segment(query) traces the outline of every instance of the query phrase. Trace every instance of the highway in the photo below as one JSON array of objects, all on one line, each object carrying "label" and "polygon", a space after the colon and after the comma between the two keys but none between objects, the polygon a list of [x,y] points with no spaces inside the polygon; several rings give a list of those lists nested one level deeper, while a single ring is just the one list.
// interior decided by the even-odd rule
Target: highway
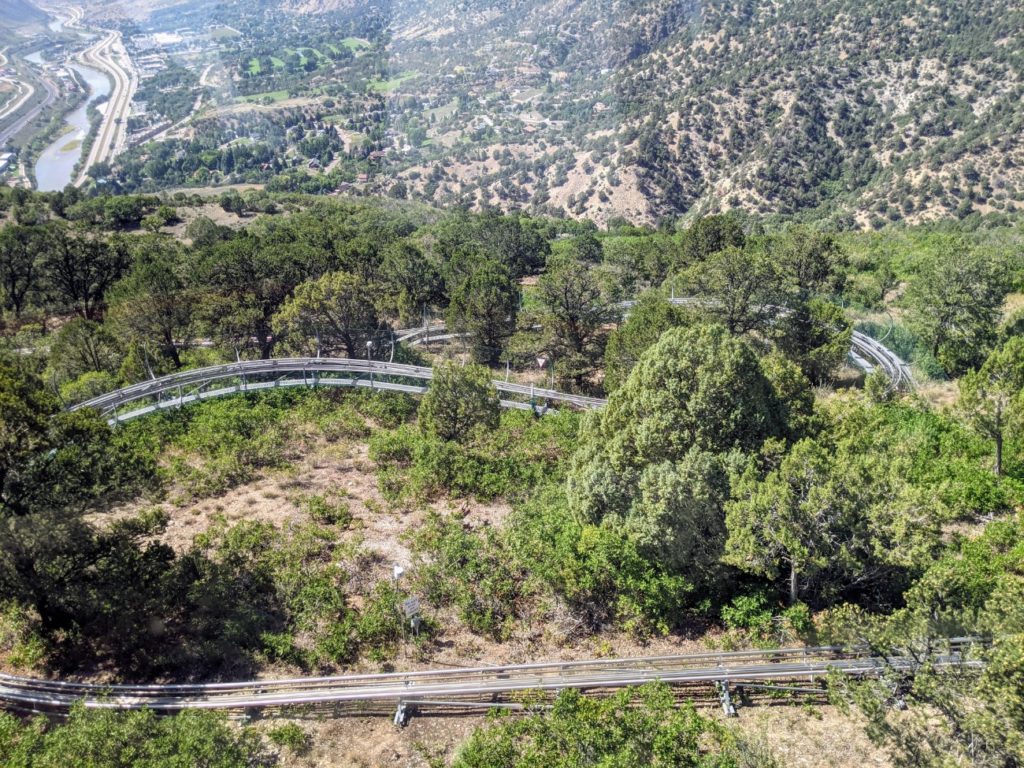
[{"label": "highway", "polygon": [[105,37],[82,53],[79,58],[86,65],[105,71],[112,77],[113,87],[110,98],[105,106],[101,123],[75,184],[79,187],[86,182],[89,170],[93,165],[110,160],[125,147],[127,132],[127,122],[133,97],[138,84],[136,73],[130,65],[127,71],[118,59],[128,57],[119,31],[107,31]]},{"label": "highway", "polygon": [[911,676],[924,657],[936,668],[980,668],[980,662],[970,660],[969,649],[977,642],[967,637],[948,641],[948,648],[921,655],[876,656],[865,650],[824,647],[556,662],[389,673],[199,684],[101,685],[0,675],[0,702],[9,708],[31,712],[64,713],[79,702],[88,708],[128,710],[147,709],[168,713],[191,709],[212,709],[232,711],[354,704],[388,706],[398,710],[465,707],[480,708],[499,707],[506,696],[525,691],[557,691],[572,689],[598,693],[659,680],[689,692],[688,696],[741,686],[800,684],[800,690],[825,691],[819,685],[834,671],[852,677],[872,677],[890,671]]},{"label": "highway", "polygon": [[[30,108],[4,128],[0,130],[0,147],[4,146],[15,136],[23,130],[43,112],[54,104],[59,94],[59,90],[56,84],[45,75],[39,75],[39,81],[46,92],[41,102]],[[28,91],[20,101],[13,109],[5,109],[0,119],[6,119],[22,109],[36,93],[36,89],[28,83],[19,83],[19,87],[27,87]]]}]

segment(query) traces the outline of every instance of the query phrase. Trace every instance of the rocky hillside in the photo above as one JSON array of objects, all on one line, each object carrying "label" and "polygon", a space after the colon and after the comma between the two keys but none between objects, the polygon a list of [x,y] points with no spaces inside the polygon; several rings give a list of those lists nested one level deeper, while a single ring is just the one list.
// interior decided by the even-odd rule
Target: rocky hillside
[{"label": "rocky hillside", "polygon": [[[1024,11],[1018,0],[783,0],[285,0],[224,0],[215,6],[230,13],[284,14],[290,31],[317,24],[316,14],[372,15],[386,42],[374,51],[375,92],[383,96],[388,124],[373,132],[375,155],[381,155],[376,189],[445,204],[528,208],[606,220],[618,216],[645,222],[728,209],[822,219],[869,228],[897,218],[912,222],[977,213],[1014,212],[1024,206]],[[411,151],[409,133],[423,133]],[[207,0],[182,0],[201,7]]]},{"label": "rocky hillside", "polygon": [[[569,91],[544,118],[566,121],[563,145],[572,149],[578,164],[559,178],[525,171],[518,183],[541,190],[555,208],[600,217],[620,214],[647,219],[735,207],[766,213],[829,215],[868,225],[892,218],[919,220],[978,211],[1014,210],[1024,205],[1024,10],[1014,0],[983,0],[969,5],[945,0],[928,4],[912,0],[722,0],[654,2],[615,0],[519,0],[514,2],[425,0],[392,9],[395,56],[403,60],[441,60],[437,76],[463,66],[496,65],[507,47],[526,48],[526,60],[542,69],[550,90]],[[454,168],[459,188],[482,184],[482,198],[502,202],[498,183]],[[511,150],[515,160],[535,160],[547,151],[527,140]],[[332,0],[319,0],[303,6],[329,6]]]}]

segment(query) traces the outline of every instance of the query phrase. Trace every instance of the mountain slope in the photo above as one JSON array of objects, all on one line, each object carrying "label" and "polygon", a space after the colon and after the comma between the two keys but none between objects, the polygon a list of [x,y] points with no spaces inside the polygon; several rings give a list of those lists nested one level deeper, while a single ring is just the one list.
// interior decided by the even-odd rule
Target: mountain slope
[{"label": "mountain slope", "polygon": [[0,25],[11,27],[43,22],[47,18],[46,14],[28,0],[3,0],[0,4]]},{"label": "mountain slope", "polygon": [[[1024,11],[1012,0],[985,0],[967,5],[947,0],[926,4],[912,0],[789,0],[725,0],[654,2],[603,0],[539,0],[452,2],[426,0],[393,8],[394,51],[397,58],[444,61],[435,74],[461,67],[481,67],[480,51],[522,43],[549,81],[570,92],[540,116],[567,122],[565,147],[594,170],[566,184],[543,174],[521,173],[520,184],[532,190],[540,186],[557,208],[603,218],[620,213],[647,219],[735,207],[766,213],[829,215],[867,224],[897,217],[920,220],[972,211],[1014,210],[1024,205],[1024,91],[1022,75]],[[483,178],[479,198],[501,203],[500,185]],[[541,156],[528,139],[514,160]],[[477,182],[457,176],[463,194]]]}]

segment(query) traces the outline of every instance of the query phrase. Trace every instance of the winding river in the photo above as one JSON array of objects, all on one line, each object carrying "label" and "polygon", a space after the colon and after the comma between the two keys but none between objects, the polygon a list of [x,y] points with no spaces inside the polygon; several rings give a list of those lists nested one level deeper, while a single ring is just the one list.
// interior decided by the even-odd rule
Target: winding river
[{"label": "winding river", "polygon": [[87,114],[87,107],[98,99],[108,97],[111,91],[111,83],[107,75],[100,71],[80,64],[75,64],[71,66],[88,85],[89,99],[65,117],[65,122],[70,128],[42,152],[35,166],[37,189],[41,191],[59,191],[72,181],[74,168],[82,155],[82,145],[89,132],[89,122]]}]

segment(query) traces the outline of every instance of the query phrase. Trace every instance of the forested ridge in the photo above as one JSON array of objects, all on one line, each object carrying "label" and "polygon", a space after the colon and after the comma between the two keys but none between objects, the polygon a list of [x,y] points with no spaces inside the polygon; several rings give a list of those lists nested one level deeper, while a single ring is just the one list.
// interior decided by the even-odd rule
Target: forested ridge
[{"label": "forested ridge", "polygon": [[[941,648],[944,638],[972,635],[985,666],[829,686],[834,706],[858,713],[842,727],[866,733],[893,765],[1011,766],[1023,759],[1020,681],[1024,479],[1024,251],[1019,227],[982,217],[864,234],[734,214],[647,228],[513,214],[440,209],[393,199],[338,200],[255,191],[207,199],[192,195],[108,196],[1,191],[0,278],[4,308],[0,356],[0,666],[24,674],[105,681],[209,681],[613,654],[613,648],[744,647],[867,643],[879,650]],[[402,753],[413,764],[472,766],[625,765],[769,766],[783,763],[760,738],[674,701],[670,689],[655,685],[597,701],[571,693],[527,700],[535,712],[478,723],[466,741],[452,737]],[[309,764],[340,743],[315,720],[262,720],[243,726],[197,712],[169,718],[80,710],[60,724],[0,714],[0,763],[19,766],[56,765],[78,758],[97,766]],[[99,413],[67,406],[153,376],[235,360],[316,354],[433,365],[434,381],[423,396],[332,388],[286,389],[216,399],[110,427]],[[504,378],[609,398],[593,413],[502,411],[491,380]],[[918,389],[895,392],[879,372],[866,377],[846,364],[853,328],[880,338],[911,362]],[[392,331],[440,320],[463,336],[450,344],[401,345]],[[410,596],[424,606],[420,633],[410,634],[401,605]],[[702,298],[694,307],[671,304],[671,295]],[[626,316],[613,307],[638,297]]]}]

